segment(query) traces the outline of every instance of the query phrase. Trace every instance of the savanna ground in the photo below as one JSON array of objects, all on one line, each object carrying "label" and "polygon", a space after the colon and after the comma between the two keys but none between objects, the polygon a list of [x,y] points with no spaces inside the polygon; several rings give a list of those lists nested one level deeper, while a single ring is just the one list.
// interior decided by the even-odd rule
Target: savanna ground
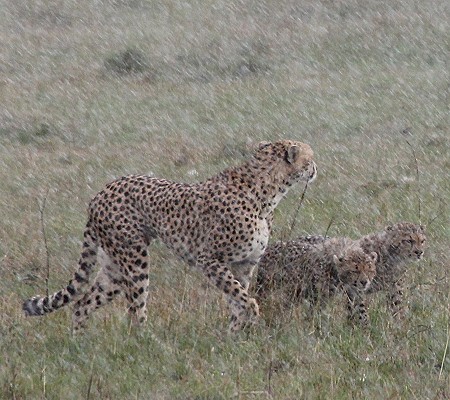
[{"label": "savanna ground", "polygon": [[[448,0],[358,1],[252,1],[40,0],[0,0],[0,399],[259,399],[450,399],[449,310],[449,257],[450,15]],[[291,138],[309,143],[314,148],[320,175],[309,189],[297,215],[301,186],[291,192],[276,211],[274,238],[324,232],[354,237],[383,228],[387,223],[405,220],[427,224],[429,244],[424,261],[410,265],[408,275],[410,314],[399,323],[387,314],[383,296],[373,296],[370,305],[371,326],[364,330],[347,325],[342,299],[337,299],[311,321],[305,318],[302,306],[281,312],[272,304],[264,305],[264,323],[236,337],[226,337],[227,309],[220,295],[161,246],[154,245],[151,252],[152,278],[148,323],[138,332],[129,331],[122,302],[95,313],[85,333],[77,338],[70,335],[70,309],[65,309],[44,318],[25,319],[20,309],[23,298],[46,291],[47,268],[51,293],[67,283],[78,259],[88,200],[110,180],[128,173],[144,173],[193,183],[244,159],[258,141]]]}]

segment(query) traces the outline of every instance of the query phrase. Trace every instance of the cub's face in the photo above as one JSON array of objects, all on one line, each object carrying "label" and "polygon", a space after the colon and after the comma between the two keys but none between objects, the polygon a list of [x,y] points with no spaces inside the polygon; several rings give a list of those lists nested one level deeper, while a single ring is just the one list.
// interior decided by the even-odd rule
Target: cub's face
[{"label": "cub's face", "polygon": [[369,254],[364,253],[363,250],[358,248],[359,249],[350,249],[346,251],[344,255],[338,256],[334,255],[333,259],[341,281],[346,286],[350,286],[360,291],[364,291],[368,289],[376,274],[376,269],[377,253],[373,252]]},{"label": "cub's face", "polygon": [[426,240],[425,228],[421,225],[417,225],[409,223],[400,223],[395,225],[386,227],[386,229],[390,242],[390,251],[399,258],[406,259],[419,260],[423,258]]}]

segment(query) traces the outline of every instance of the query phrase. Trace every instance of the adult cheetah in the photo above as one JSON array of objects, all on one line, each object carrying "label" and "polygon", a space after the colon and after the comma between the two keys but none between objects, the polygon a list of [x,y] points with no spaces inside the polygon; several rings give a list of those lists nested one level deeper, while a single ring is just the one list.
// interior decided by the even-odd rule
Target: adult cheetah
[{"label": "adult cheetah", "polygon": [[[84,233],[83,247],[76,272],[66,287],[47,297],[35,297],[24,302],[23,309],[27,316],[38,316],[52,312],[74,301],[73,320],[74,331],[82,326],[90,313],[110,301],[122,292],[126,295],[131,323],[138,325],[146,321],[149,280],[148,247],[151,241],[158,238],[186,262],[200,269],[212,283],[227,296],[231,311],[230,332],[238,331],[246,324],[254,321],[259,314],[259,308],[256,300],[248,296],[248,287],[253,270],[265,250],[270,233],[273,211],[292,185],[299,181],[310,182],[316,177],[317,172],[310,146],[297,141],[283,140],[273,143],[263,142],[248,161],[237,167],[231,167],[203,182],[195,184],[178,183],[141,175],[126,176],[110,183],[91,200],[88,211],[88,220]],[[97,261],[101,266],[94,283],[89,280]]]},{"label": "adult cheetah", "polygon": [[376,273],[375,263],[377,259],[377,252],[367,254],[349,238],[334,238],[329,240],[310,244],[301,240],[279,241],[268,246],[258,266],[256,291],[261,299],[265,299],[269,292],[274,292],[283,299],[282,303],[286,306],[297,302],[302,299],[307,299],[313,304],[322,304],[337,293],[343,291],[347,299],[348,318],[352,320],[358,320],[360,324],[367,325],[368,319],[365,303],[365,292],[369,287]]},{"label": "adult cheetah", "polygon": [[[359,245],[366,253],[376,252],[378,256],[376,264],[377,273],[373,282],[368,291],[370,292],[383,291],[387,293],[387,304],[394,316],[402,316],[406,313],[406,308],[404,304],[404,276],[406,272],[407,264],[413,261],[417,261],[423,258],[426,241],[426,237],[425,226],[408,222],[401,222],[387,226],[382,231],[371,233],[355,240],[355,244]],[[331,239],[332,238],[316,235],[318,236],[306,236],[297,238],[297,240],[305,244],[317,244]]]}]

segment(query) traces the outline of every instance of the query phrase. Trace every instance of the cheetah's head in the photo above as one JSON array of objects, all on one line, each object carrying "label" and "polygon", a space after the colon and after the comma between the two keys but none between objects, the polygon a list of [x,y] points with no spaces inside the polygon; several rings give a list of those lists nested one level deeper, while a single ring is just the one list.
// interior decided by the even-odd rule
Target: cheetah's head
[{"label": "cheetah's head", "polygon": [[389,253],[393,256],[402,259],[408,259],[419,260],[423,257],[426,240],[425,228],[423,225],[419,225],[407,222],[401,222],[393,225],[387,226],[385,230],[386,234],[386,239],[389,246]]},{"label": "cheetah's head", "polygon": [[342,254],[340,256],[334,255],[333,260],[341,282],[346,286],[349,286],[361,291],[366,291],[369,287],[376,274],[376,262],[378,257],[376,252],[372,252],[369,254],[365,253],[361,248],[350,247]]},{"label": "cheetah's head", "polygon": [[317,177],[317,167],[313,160],[313,151],[309,145],[301,142],[288,140],[281,140],[276,142],[261,142],[255,154],[255,158],[265,164],[271,165],[273,173],[277,174],[285,184],[290,185],[299,181],[311,182]]}]

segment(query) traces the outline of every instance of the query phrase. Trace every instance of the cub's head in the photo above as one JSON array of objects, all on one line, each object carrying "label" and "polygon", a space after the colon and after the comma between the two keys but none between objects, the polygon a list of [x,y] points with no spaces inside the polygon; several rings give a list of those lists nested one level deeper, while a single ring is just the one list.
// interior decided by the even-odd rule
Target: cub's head
[{"label": "cub's head", "polygon": [[385,227],[387,244],[389,247],[389,253],[398,258],[405,259],[419,260],[423,257],[426,240],[425,228],[424,226],[406,222],[402,222]]},{"label": "cub's head", "polygon": [[346,286],[350,286],[358,290],[366,291],[369,287],[376,274],[376,269],[377,253],[373,252],[369,254],[365,253],[360,247],[349,247],[340,256],[334,255],[333,260],[341,282]]},{"label": "cub's head", "polygon": [[267,169],[267,173],[271,174],[275,174],[282,179],[285,184],[290,185],[298,181],[312,182],[317,177],[317,167],[313,160],[313,151],[309,145],[300,142],[288,140],[283,140],[275,142],[261,142],[256,151],[254,157]]}]

